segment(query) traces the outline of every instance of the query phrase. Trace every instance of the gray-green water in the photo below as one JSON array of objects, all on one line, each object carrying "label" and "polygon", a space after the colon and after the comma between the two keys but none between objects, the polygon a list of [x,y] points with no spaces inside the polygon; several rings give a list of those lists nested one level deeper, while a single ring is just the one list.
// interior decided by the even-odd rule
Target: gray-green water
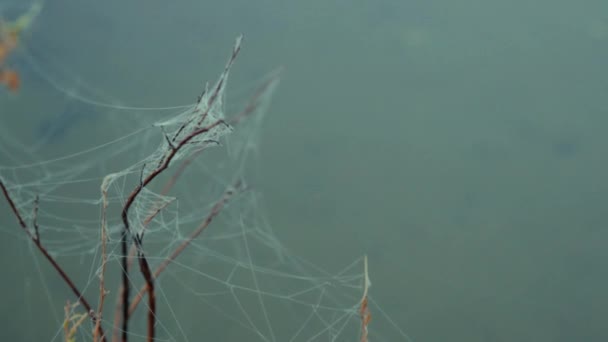
[{"label": "gray-green water", "polygon": [[[275,233],[291,252],[335,274],[367,252],[373,285],[371,295],[379,305],[414,341],[606,341],[608,336],[604,327],[608,312],[606,263],[608,235],[605,201],[607,195],[608,97],[608,5],[602,2],[534,1],[324,1],[228,1],[205,2],[121,1],[48,1],[24,43],[43,69],[52,71],[62,86],[80,89],[74,74],[104,92],[103,97],[127,105],[155,107],[193,102],[205,81],[216,78],[238,33],[245,33],[243,50],[228,86],[236,92],[252,87],[253,82],[277,66],[285,66],[283,78],[262,128],[255,171],[247,176],[263,195],[262,207]],[[63,311],[47,303],[48,292],[61,304],[72,295],[24,239],[4,202],[1,206],[2,284],[0,335],[6,341],[52,341]],[[54,109],[62,108],[58,93],[16,54],[11,61],[24,77],[20,95],[0,95],[1,125],[15,135],[0,138],[4,147],[10,141],[36,142],[40,123],[56,114],[39,110],[43,105],[28,98],[51,102]],[[80,127],[103,130],[120,123],[120,113],[101,111],[101,115],[113,115],[111,120],[83,118],[66,120],[71,125],[44,144],[48,159],[77,150],[70,141],[80,141],[84,148],[103,141],[80,133]],[[377,331],[386,325],[385,318],[376,311],[370,327],[377,340],[397,341],[398,333]],[[197,306],[183,322],[186,330],[206,329],[196,318]],[[5,12],[22,4],[7,1],[1,8]],[[1,165],[12,165],[7,154],[0,154]],[[78,270],[79,258],[64,261]],[[47,283],[40,284],[38,262]],[[203,340],[193,333],[189,341]]]}]

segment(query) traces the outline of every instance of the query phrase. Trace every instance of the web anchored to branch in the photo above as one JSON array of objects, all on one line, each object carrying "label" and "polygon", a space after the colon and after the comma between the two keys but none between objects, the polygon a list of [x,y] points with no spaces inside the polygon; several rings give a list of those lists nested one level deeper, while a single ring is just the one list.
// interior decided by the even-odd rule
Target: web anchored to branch
[{"label": "web anchored to branch", "polygon": [[[367,259],[359,259],[337,274],[331,274],[292,255],[279,241],[261,214],[259,194],[244,182],[246,161],[255,150],[260,120],[279,81],[279,71],[272,73],[257,85],[252,95],[235,114],[225,114],[226,89],[228,76],[241,48],[242,37],[238,37],[220,78],[212,85],[206,85],[195,104],[180,112],[171,114],[144,127],[132,127],[132,132],[99,146],[58,158],[40,161],[34,153],[26,156],[13,154],[26,162],[11,166],[0,166],[0,188],[8,206],[28,240],[45,258],[72,292],[78,305],[65,305],[65,319],[56,332],[71,341],[153,341],[236,340],[285,341],[368,341],[374,339],[374,329],[368,329],[372,312],[383,313],[370,299]],[[71,271],[70,261],[74,256],[91,266],[84,271]],[[396,337],[407,339],[406,335],[393,325]],[[228,145],[229,155],[218,153],[223,145]],[[1,141],[4,146],[20,146],[14,142]],[[1,228],[11,235],[14,229]],[[122,165],[125,160],[132,160],[128,166]]]}]

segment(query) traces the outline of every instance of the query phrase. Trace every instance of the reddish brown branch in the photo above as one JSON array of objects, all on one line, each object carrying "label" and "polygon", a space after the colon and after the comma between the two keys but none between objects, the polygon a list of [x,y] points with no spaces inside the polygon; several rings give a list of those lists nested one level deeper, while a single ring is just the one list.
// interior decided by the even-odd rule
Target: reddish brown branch
[{"label": "reddish brown branch", "polygon": [[[213,123],[204,127],[200,127],[191,132],[176,144],[169,142],[169,148],[164,157],[160,160],[157,168],[145,177],[135,189],[131,193],[124,204],[121,216],[123,223],[123,230],[120,241],[121,247],[122,282],[123,290],[121,302],[122,308],[122,341],[126,342],[128,335],[129,307],[129,295],[130,291],[128,261],[128,237],[134,238],[134,243],[138,250],[138,254],[140,269],[145,282],[149,295],[149,301],[153,302],[148,308],[148,340],[152,342],[154,334],[155,307],[154,286],[154,279],[145,258],[141,244],[142,236],[134,236],[131,231],[128,216],[129,211],[134,202],[145,186],[152,182],[159,175],[168,168],[172,160],[183,147],[195,138],[210,131],[220,125],[228,125],[224,120],[220,119]],[[222,75],[218,81],[214,91],[207,102],[207,107],[200,117],[197,126],[201,125],[213,107],[220,93],[223,89],[225,80],[230,69],[240,50],[241,42],[242,37],[238,37],[230,58]],[[200,106],[201,97],[195,110]]]},{"label": "reddish brown branch", "polygon": [[[185,249],[195,239],[209,226],[212,221],[220,212],[225,204],[230,198],[236,190],[240,190],[241,182],[236,182],[232,189],[229,189],[213,207],[210,213],[200,225],[191,234],[170,256],[161,263],[154,273],[154,277],[157,278],[171,262],[175,260]],[[280,69],[279,72],[275,72],[271,77],[258,88],[245,107],[241,112],[230,119],[229,123],[235,125],[239,123],[246,117],[254,113],[259,107],[261,100],[278,81],[280,73]],[[194,158],[194,156],[183,162],[175,173],[163,188],[163,194],[166,194],[172,187],[176,183],[177,179]],[[148,289],[147,285],[144,285],[134,297],[129,310],[128,315],[132,315],[136,309],[143,296]],[[197,154],[203,152],[200,149]]]},{"label": "reddish brown branch", "polygon": [[[121,245],[122,284],[123,290],[121,303],[122,307],[122,338],[123,342],[127,342],[129,313],[129,294],[130,290],[128,266],[128,238],[132,236],[134,237],[135,246],[141,251],[139,258],[145,258],[141,244],[141,237],[133,236],[130,230],[130,224],[128,218],[128,213],[135,200],[142,190],[158,176],[166,170],[178,151],[196,137],[207,132],[221,124],[227,124],[221,119],[207,126],[197,129],[180,141],[178,145],[170,148],[167,155],[160,166],[149,174],[131,193],[126,201],[122,211],[123,230],[120,241]],[[140,262],[140,270],[149,291],[153,291],[154,287],[154,280],[151,276],[151,271],[143,268],[148,264]],[[151,318],[155,317],[155,313],[151,311],[156,305],[149,307]]]},{"label": "reddish brown branch", "polygon": [[34,228],[34,238],[39,241],[40,241],[39,228],[37,220],[38,216],[39,202],[39,197],[37,194],[34,201],[33,217],[32,222],[32,224]]},{"label": "reddish brown branch", "polygon": [[278,69],[278,70],[274,72],[272,76],[258,87],[256,91],[250,99],[245,107],[241,112],[230,119],[229,122],[232,125],[236,125],[244,119],[255,112],[259,107],[262,100],[265,95],[267,95],[278,82],[282,69]]},{"label": "reddish brown branch", "polygon": [[128,336],[128,309],[130,286],[129,282],[128,265],[128,258],[127,254],[128,250],[128,244],[127,240],[128,234],[128,230],[126,227],[121,234],[120,245],[121,243],[121,252],[122,254],[121,259],[122,273],[121,271],[122,279],[122,291],[121,295],[122,315],[122,341],[127,342]]},{"label": "reddish brown branch", "polygon": [[[72,280],[54,258],[49,253],[38,238],[32,233],[23,219],[20,213],[2,180],[0,180],[0,187],[6,200],[19,223],[19,224],[25,233],[56,271],[68,286],[79,301],[90,315],[91,320],[96,324],[96,318],[93,312],[92,307]],[[105,342],[105,338],[102,331],[102,342]]]},{"label": "reddish brown branch", "polygon": [[121,321],[122,309],[122,301],[124,289],[124,286],[121,285],[119,290],[118,292],[118,296],[116,302],[116,307],[114,316],[113,329],[112,342],[117,342],[118,340],[119,330],[119,326]]},{"label": "reddish brown branch", "polygon": [[[169,257],[168,257],[158,266],[153,275],[156,278],[165,270],[167,266],[177,258],[210,224],[213,220],[221,211],[229,199],[233,196],[235,192],[242,190],[242,183],[238,180],[233,187],[225,192],[223,196],[218,200],[212,208],[211,211],[200,225],[189,235],[187,239],[178,246]],[[142,298],[145,293],[150,290],[146,283],[139,291],[134,298],[129,309],[129,315],[133,314]]]},{"label": "reddish brown branch", "polygon": [[368,268],[368,264],[367,255],[364,258],[364,290],[363,295],[360,302],[359,309],[359,314],[361,322],[360,338],[360,342],[368,342],[368,326],[372,318],[370,310],[369,311],[368,294],[369,288],[371,284],[369,277]]},{"label": "reddish brown branch", "polygon": [[[195,108],[193,114],[198,113],[197,118],[191,118],[182,126],[171,140],[167,139],[168,147],[163,157],[158,160],[156,167],[147,175],[142,174],[140,182],[129,195],[122,209],[121,215],[123,230],[120,238],[121,250],[122,281],[117,308],[123,315],[117,314],[114,328],[117,329],[122,315],[122,340],[126,342],[128,335],[128,321],[145,293],[148,292],[148,326],[147,337],[149,342],[153,342],[155,335],[155,326],[156,304],[154,281],[166,268],[173,261],[206,229],[237,190],[241,190],[241,183],[237,182],[233,188],[227,190],[212,208],[210,213],[182,244],[178,246],[168,258],[164,260],[153,274],[145,256],[142,244],[143,231],[135,235],[131,230],[129,219],[129,212],[142,190],[167,169],[180,150],[196,138],[209,132],[220,125],[238,124],[245,117],[256,111],[263,96],[279,77],[274,76],[260,87],[242,112],[231,118],[229,122],[220,119],[201,128],[216,106],[216,102],[221,101],[228,73],[240,51],[241,36],[239,37],[222,74],[209,97],[201,95]],[[32,229],[28,227],[4,184],[0,179],[0,187],[13,213],[27,236],[55,269],[83,305],[95,326],[93,334],[94,341],[106,342],[106,338],[101,326],[101,317],[106,293],[104,281],[107,259],[106,247],[107,237],[105,216],[108,203],[104,201],[104,215],[101,228],[102,250],[102,260],[99,289],[100,293],[97,312],[95,312],[71,279],[41,243],[38,225],[38,196],[34,202]],[[139,267],[145,283],[129,306],[130,297],[129,266],[133,256],[129,251],[129,239],[133,240],[132,250],[137,252]],[[195,156],[203,150],[201,149],[183,163],[162,191],[167,192]],[[161,206],[143,223],[145,227],[165,206]],[[184,129],[193,127],[193,131],[184,134]],[[106,201],[107,194],[103,194]],[[185,137],[180,136],[183,132]]]},{"label": "reddish brown branch", "polygon": [[147,261],[142,252],[139,252],[138,258],[140,266],[144,279],[146,279],[146,284],[149,288],[148,293],[148,306],[147,329],[147,342],[154,342],[155,332],[155,324],[156,302],[155,291],[153,282],[154,278],[151,273],[151,271]]}]

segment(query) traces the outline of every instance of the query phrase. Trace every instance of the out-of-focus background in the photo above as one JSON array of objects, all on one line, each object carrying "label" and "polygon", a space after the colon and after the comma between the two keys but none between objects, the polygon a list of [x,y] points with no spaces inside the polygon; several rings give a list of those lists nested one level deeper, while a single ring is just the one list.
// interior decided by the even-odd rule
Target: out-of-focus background
[{"label": "out-of-focus background", "polygon": [[[262,196],[260,206],[274,233],[290,252],[335,275],[367,253],[373,285],[370,295],[378,305],[369,329],[386,325],[388,317],[414,341],[606,341],[608,235],[606,214],[608,123],[608,4],[600,1],[420,1],[366,0],[334,1],[117,1],[101,1],[47,1],[9,62],[23,77],[17,94],[2,88],[0,111],[3,132],[0,165],[16,165],[9,152],[24,144],[46,160],[104,143],[104,132],[122,125],[129,111],[102,108],[76,100],[80,95],[117,106],[160,107],[193,103],[206,81],[213,81],[221,71],[237,34],[244,33],[243,49],[230,78],[227,101],[246,102],[246,95],[269,71],[283,65],[282,80],[260,132],[253,170],[247,177]],[[48,306],[47,297],[71,298],[69,293],[47,268],[22,237],[5,204],[1,204],[2,260],[1,333],[6,341],[61,340],[61,335],[51,336],[62,313],[58,308],[49,324],[41,323],[53,310],[36,311],[39,305]],[[20,0],[0,3],[2,16],[13,17],[28,9]],[[402,334],[375,332],[380,340],[407,340]],[[41,285],[37,272],[45,272],[48,283]]]}]

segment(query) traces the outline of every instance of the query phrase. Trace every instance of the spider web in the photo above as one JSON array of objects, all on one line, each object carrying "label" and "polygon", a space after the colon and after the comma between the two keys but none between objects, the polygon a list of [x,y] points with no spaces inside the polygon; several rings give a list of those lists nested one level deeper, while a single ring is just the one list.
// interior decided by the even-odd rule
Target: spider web
[{"label": "spider web", "polygon": [[[157,305],[157,341],[196,341],[204,339],[223,341],[359,341],[361,328],[359,308],[364,290],[363,258],[359,258],[339,272],[330,273],[293,255],[281,243],[263,215],[262,194],[249,182],[258,147],[264,116],[278,82],[278,72],[273,72],[230,97],[226,91],[230,61],[218,80],[192,92],[192,98],[204,90],[195,103],[163,107],[141,107],[125,104],[88,82],[50,54],[39,51],[45,40],[35,35],[45,29],[38,27],[26,38],[15,56],[32,73],[23,79],[36,84],[16,95],[1,94],[0,101],[2,108],[0,131],[0,177],[29,228],[96,307],[100,275],[103,271],[107,295],[101,321],[107,335],[112,335],[119,296],[122,222],[121,211],[133,190],[165,161],[180,141],[205,127],[213,127],[185,143],[168,163],[167,171],[141,190],[128,214],[132,235],[141,237],[144,251],[152,269],[161,268],[186,241],[190,245],[155,278]],[[14,215],[3,209],[0,232],[23,248],[21,264],[25,269],[6,277],[19,283],[25,278],[23,314],[37,322],[36,332],[24,327],[14,327],[16,339],[62,341],[65,320],[61,309],[67,300],[76,301],[53,272],[43,271],[48,265],[14,221]],[[371,299],[371,311],[376,317],[368,338],[373,341],[395,341],[409,339]],[[146,306],[143,301],[132,315],[129,333],[131,341],[146,340]],[[76,341],[91,341],[93,325],[87,320],[76,329]],[[207,220],[219,203],[224,205],[200,236],[190,241],[190,235]],[[137,291],[145,283],[134,266],[130,273],[131,288]],[[107,228],[106,271],[102,269],[101,226]],[[69,313],[83,313],[82,306],[71,306]]]}]

